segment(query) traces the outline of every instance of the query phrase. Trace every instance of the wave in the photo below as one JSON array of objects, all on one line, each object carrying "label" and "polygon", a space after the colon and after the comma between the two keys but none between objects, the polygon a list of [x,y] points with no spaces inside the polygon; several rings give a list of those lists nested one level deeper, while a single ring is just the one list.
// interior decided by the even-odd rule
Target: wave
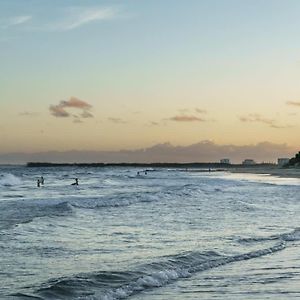
[{"label": "wave", "polygon": [[147,203],[163,201],[172,198],[179,196],[186,196],[191,195],[192,189],[187,189],[186,187],[170,186],[163,188],[158,188],[155,186],[151,186],[144,190],[136,190],[134,191],[130,190],[126,192],[120,192],[108,195],[101,196],[85,197],[74,197],[67,200],[72,206],[76,208],[89,209],[93,209],[109,207],[119,207],[132,205],[140,203]]},{"label": "wave", "polygon": [[20,185],[22,182],[20,178],[10,173],[6,173],[8,174],[2,174],[0,178],[0,186],[9,186]]},{"label": "wave", "polygon": [[141,193],[137,192],[133,193],[121,193],[117,195],[90,198],[78,199],[73,199],[69,201],[72,206],[77,208],[92,209],[102,208],[109,207],[118,207],[127,206],[138,203],[147,202],[152,202],[157,201],[160,199],[159,195],[152,192],[145,192]]},{"label": "wave", "polygon": [[0,218],[0,229],[7,229],[15,226],[19,224],[28,223],[32,222],[36,218],[40,217],[55,216],[60,217],[72,212],[75,209],[102,209],[108,207],[122,207],[140,203],[168,201],[179,196],[184,197],[188,197],[195,193],[202,193],[195,184],[187,184],[182,186],[170,186],[156,190],[152,188],[142,191],[134,191],[114,193],[115,194],[100,196],[82,196],[68,195],[57,198],[49,198],[29,199],[22,196],[22,201],[17,200],[6,203],[1,203]]},{"label": "wave", "polygon": [[108,196],[90,197],[79,196],[56,198],[40,199],[32,200],[23,198],[22,200],[13,201],[6,203],[1,203],[0,210],[0,230],[8,229],[18,225],[32,222],[35,218],[44,217],[57,217],[64,216],[71,213],[76,209],[99,209],[109,207],[119,207],[132,205],[132,204],[148,202],[159,201],[160,197],[160,193],[149,192],[140,193],[140,192],[121,193]]},{"label": "wave", "polygon": [[24,205],[25,200],[13,203],[9,203],[1,206],[0,217],[0,230],[5,230],[19,225],[20,224],[24,224],[32,222],[35,218],[42,217],[64,216],[68,214],[73,212],[73,207],[67,202],[63,202],[52,204],[47,204],[39,205],[32,202]]},{"label": "wave", "polygon": [[124,299],[149,289],[158,288],[169,284],[179,279],[189,277],[196,273],[214,268],[231,263],[252,259],[271,254],[284,249],[287,244],[283,241],[271,247],[242,254],[231,256],[223,255],[214,251],[207,251],[203,252],[195,251],[160,258],[160,260],[149,264],[141,265],[134,270],[121,272],[101,272],[85,274],[80,274],[70,278],[60,278],[51,280],[41,285],[41,287],[35,291],[32,297],[39,297],[39,299],[84,299],[88,300],[97,299],[113,300],[120,299]]},{"label": "wave", "polygon": [[300,241],[300,228],[297,228],[292,231],[293,232],[278,234],[265,237],[256,237],[242,238],[238,239],[238,242],[243,243],[250,243],[255,242],[255,243],[259,242],[270,241],[284,241],[288,242],[293,241]]},{"label": "wave", "polygon": [[141,192],[138,191],[134,192],[124,192],[110,195],[89,197],[85,196],[67,196],[56,198],[49,198],[29,199],[22,196],[22,200],[14,200],[0,203],[0,230],[5,230],[21,224],[32,222],[35,218],[42,217],[48,217],[55,216],[59,217],[71,213],[76,209],[100,209],[108,207],[117,207],[128,206],[133,204],[158,201],[162,198],[162,191],[145,191]]},{"label": "wave", "polygon": [[24,195],[18,194],[6,194],[8,195],[3,195],[4,198],[11,198],[15,199],[16,198],[24,198]]}]

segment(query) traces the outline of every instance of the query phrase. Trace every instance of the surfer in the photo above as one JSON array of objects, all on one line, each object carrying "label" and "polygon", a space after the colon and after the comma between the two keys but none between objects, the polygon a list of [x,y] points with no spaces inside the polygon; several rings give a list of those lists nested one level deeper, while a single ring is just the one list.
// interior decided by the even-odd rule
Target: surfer
[{"label": "surfer", "polygon": [[39,178],[38,180],[37,178],[37,187],[40,187],[40,183],[41,183]]},{"label": "surfer", "polygon": [[44,179],[42,175],[40,179],[40,184],[44,185]]},{"label": "surfer", "polygon": [[75,178],[75,182],[70,185],[78,185],[78,178]]}]

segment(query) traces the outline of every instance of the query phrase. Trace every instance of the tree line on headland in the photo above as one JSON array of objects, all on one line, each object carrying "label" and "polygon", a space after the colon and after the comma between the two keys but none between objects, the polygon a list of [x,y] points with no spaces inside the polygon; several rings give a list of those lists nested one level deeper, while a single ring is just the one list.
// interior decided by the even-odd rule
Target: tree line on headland
[{"label": "tree line on headland", "polygon": [[200,163],[196,162],[192,163],[59,163],[37,162],[29,162],[25,165],[28,167],[87,167],[131,167],[154,168],[177,168],[182,169],[193,168],[197,168],[204,169],[202,168],[211,169],[216,169],[219,171],[229,168],[239,167],[243,168],[250,167],[264,167],[273,166],[276,164],[270,163],[262,163],[250,165],[236,164],[221,163],[217,162],[207,163]]},{"label": "tree line on headland", "polygon": [[294,157],[289,160],[288,166],[300,166],[300,150]]}]

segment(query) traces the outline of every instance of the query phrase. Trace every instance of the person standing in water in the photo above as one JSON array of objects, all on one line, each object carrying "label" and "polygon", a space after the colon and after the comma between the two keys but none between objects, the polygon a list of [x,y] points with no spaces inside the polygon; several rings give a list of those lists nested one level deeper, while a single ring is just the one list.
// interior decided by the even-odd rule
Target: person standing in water
[{"label": "person standing in water", "polygon": [[45,177],[41,176],[40,182],[43,186],[44,184],[44,178]]},{"label": "person standing in water", "polygon": [[75,178],[75,182],[70,185],[78,185],[79,183],[78,182],[78,178]]},{"label": "person standing in water", "polygon": [[38,180],[37,178],[37,187],[40,187],[40,183],[41,183],[39,178]]}]

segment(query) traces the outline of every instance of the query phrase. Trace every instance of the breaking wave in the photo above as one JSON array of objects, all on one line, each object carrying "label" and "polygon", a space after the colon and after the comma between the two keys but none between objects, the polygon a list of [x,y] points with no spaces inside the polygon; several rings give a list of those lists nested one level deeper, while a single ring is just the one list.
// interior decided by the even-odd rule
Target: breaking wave
[{"label": "breaking wave", "polygon": [[72,206],[67,202],[59,202],[61,203],[38,205],[32,203],[24,205],[20,205],[20,203],[10,203],[1,207],[4,209],[0,211],[0,230],[8,229],[16,226],[20,224],[30,223],[36,218],[41,217],[64,216],[73,211]]},{"label": "breaking wave", "polygon": [[21,184],[21,182],[22,182],[20,178],[12,174],[8,173],[6,174],[4,174],[0,175],[0,186],[12,186]]},{"label": "breaking wave", "polygon": [[64,216],[74,211],[74,209],[99,209],[107,207],[117,207],[128,206],[137,203],[159,201],[160,197],[160,193],[144,192],[141,194],[137,192],[135,193],[121,193],[117,195],[93,197],[87,197],[81,196],[68,198],[68,197],[48,199],[37,199],[39,200],[24,199],[10,202],[2,205],[2,209],[0,211],[0,229],[8,229],[19,224],[29,223],[39,217]]},{"label": "breaking wave", "polygon": [[37,297],[40,299],[79,299],[93,300],[100,299],[106,300],[125,299],[131,296],[142,292],[148,289],[159,288],[175,281],[181,278],[189,277],[196,273],[214,268],[231,263],[257,258],[266,255],[271,254],[284,249],[286,244],[282,241],[271,247],[233,256],[226,256],[213,251],[199,252],[189,252],[167,257],[162,257],[159,261],[148,264],[142,265],[131,271],[117,272],[101,272],[86,274],[82,274],[69,278],[60,278],[51,280],[44,284],[30,296],[29,294],[21,296],[26,296],[30,298]]}]

